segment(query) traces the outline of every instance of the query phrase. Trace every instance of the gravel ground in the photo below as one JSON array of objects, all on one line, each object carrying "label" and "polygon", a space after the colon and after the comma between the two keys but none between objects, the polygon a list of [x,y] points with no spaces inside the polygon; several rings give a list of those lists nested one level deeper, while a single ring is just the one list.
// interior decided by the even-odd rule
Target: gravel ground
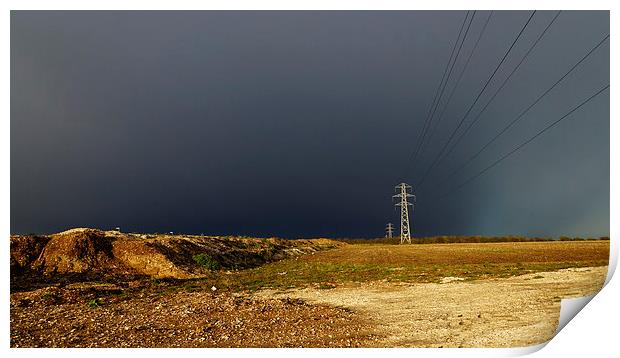
[{"label": "gravel ground", "polygon": [[542,272],[502,279],[491,279],[463,282],[457,277],[448,277],[440,283],[391,283],[383,281],[368,282],[352,287],[338,287],[331,289],[262,290],[255,294],[226,292],[201,288],[191,293],[185,288],[175,291],[143,281],[131,281],[122,288],[113,283],[83,283],[11,293],[11,347],[515,347],[539,344],[552,338],[557,326],[561,298],[589,295],[601,289],[608,267],[599,267],[566,269],[553,272]]},{"label": "gravel ground", "polygon": [[542,343],[553,338],[558,323],[561,299],[591,295],[601,289],[607,273],[607,266],[584,268],[572,268],[551,272],[542,272],[501,279],[489,279],[464,282],[455,277],[449,277],[441,283],[398,284],[381,281],[364,283],[358,287],[339,287],[329,290],[301,289],[284,292],[268,290],[260,292],[262,297],[299,298],[307,302],[325,304],[349,308],[369,317],[383,338],[368,343],[381,347],[522,347]]},{"label": "gravel ground", "polygon": [[[119,293],[118,289],[112,285],[101,285],[95,290],[91,287],[87,289],[83,287],[65,288],[51,287],[28,292],[15,293],[11,295],[10,321],[11,347],[354,347],[371,344],[377,337],[371,335],[369,325],[348,309],[332,307],[320,304],[309,304],[297,299],[267,299],[222,292],[183,292],[160,294],[149,292],[137,293],[131,297],[111,293]],[[109,294],[97,300],[93,299],[92,291]]]}]

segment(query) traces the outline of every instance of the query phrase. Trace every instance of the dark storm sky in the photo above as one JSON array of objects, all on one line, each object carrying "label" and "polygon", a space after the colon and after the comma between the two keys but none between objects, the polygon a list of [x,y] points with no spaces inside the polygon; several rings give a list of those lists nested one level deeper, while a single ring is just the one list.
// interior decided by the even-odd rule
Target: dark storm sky
[{"label": "dark storm sky", "polygon": [[[125,231],[202,233],[292,237],[374,237],[382,235],[386,222],[399,222],[390,198],[398,182],[415,183],[448,138],[530,15],[527,11],[495,11],[434,135],[411,170],[403,177],[465,15],[465,11],[331,12],[25,12],[11,12],[11,233],[55,232],[74,227],[121,228]],[[609,235],[609,91],[605,91],[555,127],[477,179],[439,202],[437,198],[552,122],[609,83],[609,42],[605,43],[520,121],[457,177],[440,186],[436,184],[513,119],[609,33],[609,12],[563,12],[453,153],[432,172],[424,185],[416,189],[418,200],[413,221],[415,235],[456,234],[561,236],[565,235]],[[551,20],[556,12],[537,12],[467,120],[473,118]],[[490,12],[477,12],[439,108],[446,103],[447,96]]]}]

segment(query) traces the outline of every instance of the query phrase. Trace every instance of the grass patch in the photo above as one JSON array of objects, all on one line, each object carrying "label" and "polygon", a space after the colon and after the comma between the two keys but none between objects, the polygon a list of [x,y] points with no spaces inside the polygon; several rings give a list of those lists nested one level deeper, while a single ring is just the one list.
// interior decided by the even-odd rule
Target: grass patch
[{"label": "grass patch", "polygon": [[193,260],[199,265],[204,268],[210,270],[219,270],[220,266],[219,262],[209,255],[204,253],[200,253],[192,256]]},{"label": "grass patch", "polygon": [[[389,245],[377,246],[371,249],[368,245],[350,245],[334,250],[274,262],[255,268],[236,271],[225,275],[214,271],[206,278],[200,281],[200,289],[209,289],[213,284],[219,289],[235,291],[254,291],[264,288],[279,289],[311,287],[326,289],[342,286],[358,285],[363,282],[376,281],[419,283],[440,282],[445,277],[459,277],[467,281],[492,278],[504,278],[531,273],[551,271],[574,267],[604,266],[608,264],[609,244],[598,240],[590,243],[559,242],[551,243],[485,244],[425,245],[393,246]],[[192,284],[185,288],[192,290],[199,289]]]},{"label": "grass patch", "polygon": [[[285,260],[276,263],[270,264],[254,269],[240,271],[230,275],[218,276],[205,280],[208,284],[234,291],[255,291],[262,288],[283,289],[294,287],[317,287],[321,289],[330,289],[338,285],[349,285],[362,282],[377,281],[420,283],[440,282],[443,277],[462,277],[467,281],[491,278],[504,278],[536,272],[553,271],[570,267],[598,266],[596,262],[537,263],[525,263],[520,265],[506,264],[439,265],[414,265],[391,267],[387,265],[354,264],[299,263],[294,260]],[[278,275],[282,271],[287,271],[287,275]]]}]

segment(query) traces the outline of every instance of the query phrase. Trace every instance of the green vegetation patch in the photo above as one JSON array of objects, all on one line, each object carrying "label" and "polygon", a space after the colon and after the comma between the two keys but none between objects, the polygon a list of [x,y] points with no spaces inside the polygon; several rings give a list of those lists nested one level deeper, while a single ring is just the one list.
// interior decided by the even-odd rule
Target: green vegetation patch
[{"label": "green vegetation patch", "polygon": [[219,270],[220,266],[219,262],[209,255],[205,253],[201,253],[192,256],[193,260],[200,266],[209,270]]},{"label": "green vegetation patch", "polygon": [[[207,277],[186,283],[186,289],[210,289],[213,285],[219,290],[242,291],[253,291],[265,288],[280,289],[312,287],[322,289],[329,289],[341,286],[358,286],[363,283],[375,281],[413,283],[440,283],[446,277],[457,277],[467,281],[494,278],[504,278],[526,274],[558,270],[575,267],[603,266],[608,264],[608,245],[599,241],[587,243],[520,243],[516,245],[496,244],[470,244],[450,246],[417,245],[399,246],[376,246],[371,251],[367,245],[354,245],[310,255],[273,262],[259,267],[231,272],[211,272]],[[213,267],[211,258],[207,255],[200,256],[196,255],[195,260],[205,267]]]}]

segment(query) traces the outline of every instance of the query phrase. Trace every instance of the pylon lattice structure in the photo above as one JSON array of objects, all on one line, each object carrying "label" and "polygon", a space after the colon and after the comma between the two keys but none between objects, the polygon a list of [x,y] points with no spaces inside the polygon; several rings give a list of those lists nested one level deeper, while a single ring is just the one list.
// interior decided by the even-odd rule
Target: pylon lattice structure
[{"label": "pylon lattice structure", "polygon": [[394,228],[392,223],[388,223],[385,230],[386,230],[386,238],[392,238],[393,236],[393,230]]},{"label": "pylon lattice structure", "polygon": [[408,201],[408,198],[412,197],[415,204],[415,195],[410,194],[411,186],[405,183],[401,183],[395,186],[395,191],[399,194],[393,195],[393,198],[398,198],[401,200],[394,205],[400,206],[401,210],[401,216],[400,214],[401,223],[400,242],[402,245],[405,241],[410,244],[411,242],[411,234],[409,216],[409,212],[408,207],[412,205],[412,212],[414,204]]}]

